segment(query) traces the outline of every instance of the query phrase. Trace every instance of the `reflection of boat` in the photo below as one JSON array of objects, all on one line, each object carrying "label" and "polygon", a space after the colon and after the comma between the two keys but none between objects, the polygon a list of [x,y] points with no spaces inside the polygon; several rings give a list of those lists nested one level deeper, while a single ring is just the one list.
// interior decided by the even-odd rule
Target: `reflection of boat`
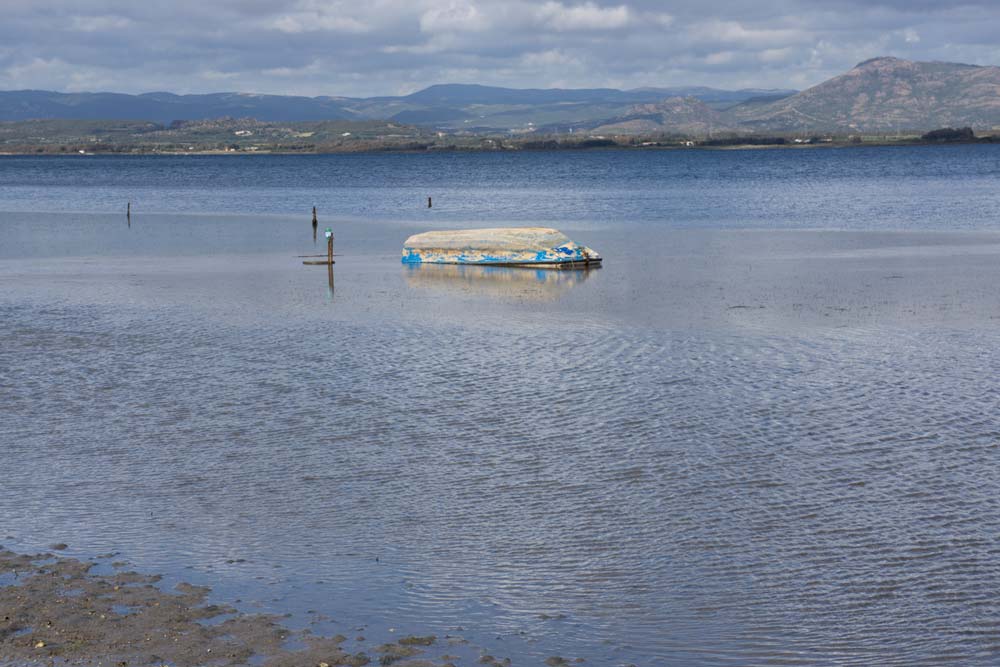
[{"label": "reflection of boat", "polygon": [[411,288],[435,289],[496,297],[515,297],[519,299],[544,300],[553,299],[587,279],[591,271],[583,269],[571,271],[552,271],[545,268],[532,269],[512,266],[468,265],[413,263],[406,266],[406,280]]},{"label": "reflection of boat", "polygon": [[495,228],[428,232],[411,236],[405,243],[402,254],[402,262],[408,264],[432,263],[437,264],[466,264],[555,268],[579,268],[602,262],[601,256],[590,248],[576,244],[558,230],[547,228]]}]

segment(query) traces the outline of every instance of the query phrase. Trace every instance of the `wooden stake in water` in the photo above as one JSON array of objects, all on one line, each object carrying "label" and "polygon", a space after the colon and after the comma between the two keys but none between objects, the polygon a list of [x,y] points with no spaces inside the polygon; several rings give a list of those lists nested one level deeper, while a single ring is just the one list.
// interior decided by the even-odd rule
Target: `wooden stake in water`
[{"label": "wooden stake in water", "polygon": [[432,208],[432,198],[429,196],[427,199],[427,208]]},{"label": "wooden stake in water", "polygon": [[130,227],[131,218],[130,213],[131,205],[131,201],[127,202],[127,213],[126,211],[128,227],[129,226]]},{"label": "wooden stake in water", "polygon": [[[334,256],[333,249],[334,236],[331,228],[326,228],[325,232],[325,236],[327,240],[327,254],[325,260],[308,260],[303,261],[303,264],[310,265],[328,265],[332,266],[335,263],[333,257]],[[298,257],[324,257],[321,255],[301,255]]]}]

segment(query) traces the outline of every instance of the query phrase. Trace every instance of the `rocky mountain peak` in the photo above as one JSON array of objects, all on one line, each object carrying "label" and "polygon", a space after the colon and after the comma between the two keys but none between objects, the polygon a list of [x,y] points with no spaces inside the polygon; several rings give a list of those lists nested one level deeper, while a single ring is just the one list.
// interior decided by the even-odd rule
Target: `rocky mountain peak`
[{"label": "rocky mountain peak", "polygon": [[861,62],[856,65],[854,69],[886,67],[908,63],[910,62],[899,58],[891,56],[879,56]]}]

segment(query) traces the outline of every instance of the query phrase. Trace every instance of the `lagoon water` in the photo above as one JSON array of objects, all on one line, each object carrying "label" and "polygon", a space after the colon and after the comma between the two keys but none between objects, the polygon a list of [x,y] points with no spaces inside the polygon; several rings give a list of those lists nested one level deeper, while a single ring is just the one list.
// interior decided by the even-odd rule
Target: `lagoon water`
[{"label": "lagoon water", "polygon": [[[113,550],[142,570],[213,585],[218,599],[281,614],[324,631],[378,638],[409,632],[466,637],[471,665],[480,650],[530,666],[556,654],[598,665],[747,665],[996,664],[1000,648],[1000,146],[880,149],[324,156],[0,158],[0,537],[4,546],[30,552],[63,541],[81,558]],[[602,253],[607,266],[589,273],[400,265],[404,237],[430,227],[554,225]],[[322,227],[336,230],[336,269],[303,266],[298,256],[322,251]],[[308,214],[319,206],[321,239],[314,246]]]}]

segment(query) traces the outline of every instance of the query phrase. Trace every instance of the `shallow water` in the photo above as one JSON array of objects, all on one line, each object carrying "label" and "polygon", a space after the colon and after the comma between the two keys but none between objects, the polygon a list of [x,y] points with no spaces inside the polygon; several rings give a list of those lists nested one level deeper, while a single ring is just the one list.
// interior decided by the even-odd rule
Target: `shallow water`
[{"label": "shallow water", "polygon": [[[334,271],[301,265],[295,255],[315,252],[307,216],[136,214],[129,228],[121,214],[0,215],[0,436],[4,493],[0,495],[0,533],[6,546],[30,550],[61,540],[83,555],[115,550],[144,570],[217,584],[216,595],[259,609],[329,614],[331,631],[462,633],[490,653],[534,665],[551,655],[586,658],[590,664],[993,664],[1000,652],[998,451],[1000,234],[988,214],[955,225],[979,231],[881,231],[877,220],[850,219],[845,231],[695,229],[668,220],[604,225],[566,215],[559,226],[606,257],[607,266],[587,273],[401,266],[401,239],[427,220],[389,211],[382,222],[335,221],[339,257]],[[922,166],[898,165],[902,189],[918,188]],[[992,210],[995,194],[984,188],[968,210]],[[930,219],[947,217],[929,198],[921,202]],[[453,175],[452,190],[467,193],[478,188]],[[821,221],[804,217],[798,227],[822,227]]]}]

